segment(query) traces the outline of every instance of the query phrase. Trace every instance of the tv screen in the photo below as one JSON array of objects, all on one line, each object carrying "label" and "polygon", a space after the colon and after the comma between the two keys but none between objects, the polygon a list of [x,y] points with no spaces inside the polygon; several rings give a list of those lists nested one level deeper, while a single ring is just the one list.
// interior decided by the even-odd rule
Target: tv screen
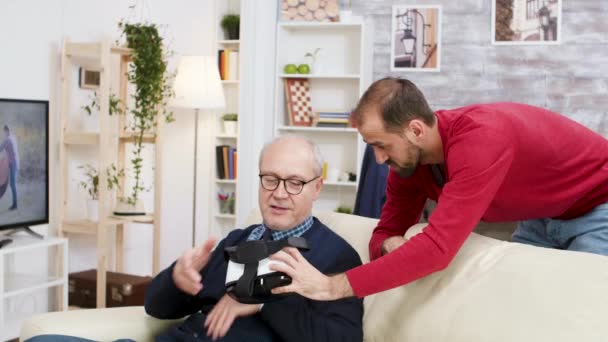
[{"label": "tv screen", "polygon": [[6,99],[0,99],[0,230],[27,227],[31,225],[48,223],[49,218],[48,207],[48,181],[49,177],[48,162],[48,125],[49,105],[48,101]]}]

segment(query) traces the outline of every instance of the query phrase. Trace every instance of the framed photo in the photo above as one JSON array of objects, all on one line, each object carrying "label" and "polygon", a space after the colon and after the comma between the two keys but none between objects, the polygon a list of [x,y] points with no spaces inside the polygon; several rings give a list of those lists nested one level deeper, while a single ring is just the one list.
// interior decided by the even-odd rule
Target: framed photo
[{"label": "framed photo", "polygon": [[392,9],[391,52],[391,71],[440,71],[441,42],[441,7],[437,5],[394,5]]},{"label": "framed photo", "polygon": [[87,89],[97,89],[100,84],[100,71],[89,70],[84,68],[79,68],[79,84],[80,88]]},{"label": "framed photo", "polygon": [[492,0],[492,43],[496,45],[525,45],[548,44],[559,44],[561,40],[561,4],[563,0]]},{"label": "framed photo", "polygon": [[331,22],[335,22],[339,21],[339,4],[338,0],[309,0],[305,1],[295,0],[280,0],[280,15],[281,21],[308,21]]}]

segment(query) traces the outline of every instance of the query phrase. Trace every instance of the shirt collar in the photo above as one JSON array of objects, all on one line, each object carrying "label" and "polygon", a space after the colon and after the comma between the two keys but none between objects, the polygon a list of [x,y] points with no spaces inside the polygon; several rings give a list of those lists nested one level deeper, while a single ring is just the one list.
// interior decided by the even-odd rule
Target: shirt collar
[{"label": "shirt collar", "polygon": [[258,240],[262,238],[266,230],[270,230],[273,240],[280,240],[285,239],[291,237],[300,237],[313,226],[314,221],[312,216],[308,216],[303,222],[296,226],[290,229],[283,231],[275,231],[268,228],[263,224],[261,224],[255,228],[250,234],[247,240]]}]

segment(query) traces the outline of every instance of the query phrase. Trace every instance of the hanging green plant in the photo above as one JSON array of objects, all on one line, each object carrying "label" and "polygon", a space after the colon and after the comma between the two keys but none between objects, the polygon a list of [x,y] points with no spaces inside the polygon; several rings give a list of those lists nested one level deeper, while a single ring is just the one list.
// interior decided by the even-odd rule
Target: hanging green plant
[{"label": "hanging green plant", "polygon": [[131,54],[132,62],[127,74],[128,81],[135,86],[133,97],[134,101],[134,107],[128,111],[134,117],[129,128],[135,133],[133,154],[131,161],[134,183],[129,196],[124,199],[129,204],[134,206],[138,201],[140,192],[145,190],[142,180],[142,158],[143,140],[145,134],[154,132],[159,115],[162,115],[167,122],[173,122],[173,113],[167,110],[167,100],[172,94],[170,82],[172,77],[167,70],[167,62],[168,54],[163,48],[163,40],[160,36],[156,25],[145,23],[126,23],[121,21],[118,25],[126,39],[126,46],[132,50]]}]

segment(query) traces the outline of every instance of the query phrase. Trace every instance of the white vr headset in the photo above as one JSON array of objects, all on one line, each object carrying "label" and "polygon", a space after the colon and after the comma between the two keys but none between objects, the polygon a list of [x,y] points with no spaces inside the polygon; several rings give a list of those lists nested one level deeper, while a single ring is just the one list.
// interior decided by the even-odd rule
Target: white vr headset
[{"label": "white vr headset", "polygon": [[265,303],[279,298],[285,295],[274,295],[270,292],[273,288],[291,284],[291,278],[284,273],[271,270],[269,267],[272,264],[284,264],[279,261],[271,261],[268,257],[286,247],[294,247],[303,250],[309,250],[307,242],[303,237],[291,237],[286,239],[274,241],[257,240],[244,242],[238,245],[225,248],[225,254],[228,261],[228,265],[226,277],[226,292],[231,296],[241,303],[252,304]]}]

